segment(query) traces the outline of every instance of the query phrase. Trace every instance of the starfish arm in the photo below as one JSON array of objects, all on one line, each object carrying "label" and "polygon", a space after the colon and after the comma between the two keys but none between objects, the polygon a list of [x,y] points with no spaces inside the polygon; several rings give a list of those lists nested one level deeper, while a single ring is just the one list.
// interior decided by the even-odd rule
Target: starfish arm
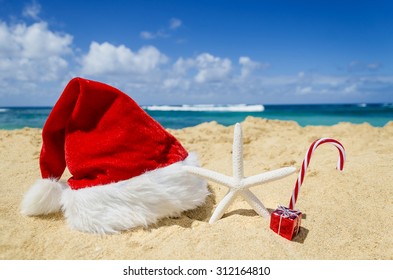
[{"label": "starfish arm", "polygon": [[262,203],[252,192],[247,189],[245,189],[240,192],[240,193],[242,196],[255,211],[261,216],[265,218],[268,218],[270,215],[266,208],[265,207]]},{"label": "starfish arm", "polygon": [[285,167],[279,169],[252,176],[248,177],[243,180],[243,184],[244,188],[248,188],[257,185],[277,180],[285,177],[294,173],[296,169],[297,168],[291,167]]},{"label": "starfish arm", "polygon": [[239,193],[236,191],[229,191],[225,196],[220,202],[217,206],[212,215],[209,221],[209,224],[212,224],[218,220],[222,217],[229,206],[233,201],[237,195]]},{"label": "starfish arm", "polygon": [[230,187],[229,186],[233,185],[233,181],[232,177],[227,176],[223,174],[210,170],[203,168],[192,166],[183,166],[183,170],[185,170],[190,173],[200,176],[217,183],[223,185]]},{"label": "starfish arm", "polygon": [[232,159],[233,177],[237,180],[239,181],[244,178],[243,157],[243,146],[242,133],[242,129],[240,123],[236,123],[235,126],[234,131],[234,135],[232,151]]}]

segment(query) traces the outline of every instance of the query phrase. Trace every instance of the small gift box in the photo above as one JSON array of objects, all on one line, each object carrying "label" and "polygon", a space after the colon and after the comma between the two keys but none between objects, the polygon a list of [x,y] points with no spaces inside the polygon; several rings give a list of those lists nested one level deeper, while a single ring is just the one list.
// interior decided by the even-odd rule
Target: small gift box
[{"label": "small gift box", "polygon": [[302,214],[300,211],[293,210],[283,206],[280,206],[271,214],[270,227],[273,231],[285,238],[291,241],[293,237],[297,235],[300,229]]}]

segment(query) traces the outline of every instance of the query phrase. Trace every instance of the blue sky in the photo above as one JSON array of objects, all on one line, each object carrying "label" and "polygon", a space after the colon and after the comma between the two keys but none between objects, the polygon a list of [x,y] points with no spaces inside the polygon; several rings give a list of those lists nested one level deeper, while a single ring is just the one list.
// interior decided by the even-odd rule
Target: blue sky
[{"label": "blue sky", "polygon": [[0,0],[0,106],[50,106],[55,103],[66,83],[75,75],[108,83],[124,91],[141,104],[180,104],[243,103],[281,104],[314,103],[393,103],[393,4],[388,1],[304,1],[209,0],[188,1],[172,0],[96,1]]}]

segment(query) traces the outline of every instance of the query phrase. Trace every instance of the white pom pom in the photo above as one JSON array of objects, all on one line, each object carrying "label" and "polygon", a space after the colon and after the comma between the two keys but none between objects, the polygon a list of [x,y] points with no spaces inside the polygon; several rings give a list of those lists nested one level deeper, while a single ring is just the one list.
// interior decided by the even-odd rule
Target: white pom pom
[{"label": "white pom pom", "polygon": [[21,204],[21,213],[24,215],[31,216],[47,214],[57,212],[61,209],[61,198],[63,189],[63,185],[59,182],[55,180],[49,179],[39,179],[26,193]]}]

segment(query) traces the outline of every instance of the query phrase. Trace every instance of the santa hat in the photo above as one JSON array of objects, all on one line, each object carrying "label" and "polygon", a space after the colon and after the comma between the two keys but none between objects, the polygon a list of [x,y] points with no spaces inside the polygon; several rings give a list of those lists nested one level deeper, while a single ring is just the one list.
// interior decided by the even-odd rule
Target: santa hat
[{"label": "santa hat", "polygon": [[[188,173],[181,168],[185,165],[198,166],[196,155],[186,151],[179,141],[154,120],[128,96],[117,89],[105,84],[80,78],[74,78],[69,82],[45,123],[42,133],[43,142],[40,157],[41,178],[29,190],[24,197],[21,207],[22,214],[31,216],[53,213],[62,209],[70,226],[78,230],[97,233],[112,233],[141,225],[146,226],[155,222],[160,218],[179,215],[182,211],[195,208],[203,204],[208,193],[206,181]],[[67,183],[58,181],[67,167],[72,176]]]}]

